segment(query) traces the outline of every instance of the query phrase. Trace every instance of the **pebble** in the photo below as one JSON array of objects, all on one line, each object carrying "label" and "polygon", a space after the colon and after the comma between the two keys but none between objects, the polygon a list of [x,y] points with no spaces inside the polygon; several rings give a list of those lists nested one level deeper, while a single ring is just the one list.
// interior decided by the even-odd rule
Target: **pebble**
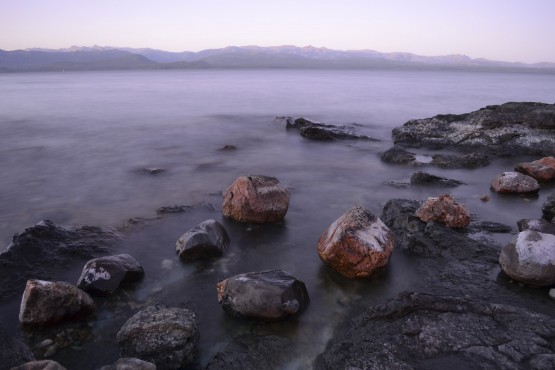
[{"label": "pebble", "polygon": [[490,199],[488,195],[481,195],[480,198],[480,200],[485,202],[488,201],[490,200],[488,199]]},{"label": "pebble", "polygon": [[42,341],[35,346],[36,349],[40,349],[44,348],[53,344],[55,342],[51,339],[46,339]]},{"label": "pebble", "polygon": [[54,344],[48,348],[44,354],[43,358],[47,358],[51,357],[57,353],[58,348],[57,344]]},{"label": "pebble", "polygon": [[553,299],[555,299],[555,288],[551,288],[549,291],[549,296]]},{"label": "pebble", "polygon": [[172,269],[174,264],[173,260],[169,259],[164,259],[163,261],[162,259],[161,265],[162,269],[168,270]]}]

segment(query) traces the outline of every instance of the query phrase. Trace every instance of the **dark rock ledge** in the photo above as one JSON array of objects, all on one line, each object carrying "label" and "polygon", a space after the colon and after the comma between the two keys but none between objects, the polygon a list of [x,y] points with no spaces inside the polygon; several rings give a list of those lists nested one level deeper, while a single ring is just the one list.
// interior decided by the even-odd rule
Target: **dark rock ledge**
[{"label": "dark rock ledge", "polygon": [[349,126],[343,125],[339,126],[315,122],[302,118],[294,119],[290,117],[285,118],[287,129],[295,129],[299,131],[300,135],[308,139],[321,141],[346,140],[356,140],[379,141],[378,139],[372,138],[365,135],[357,134],[353,124]]}]

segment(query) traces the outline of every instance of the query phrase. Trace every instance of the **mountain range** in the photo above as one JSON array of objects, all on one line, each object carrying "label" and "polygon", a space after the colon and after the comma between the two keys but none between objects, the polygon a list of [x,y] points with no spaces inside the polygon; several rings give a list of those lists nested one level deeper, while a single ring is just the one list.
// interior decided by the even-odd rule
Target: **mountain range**
[{"label": "mountain range", "polygon": [[239,47],[233,46],[217,49],[210,49],[197,52],[174,52],[145,48],[141,49],[108,47],[73,47],[65,49],[42,49],[38,48],[9,51],[0,50],[0,72],[59,71],[100,70],[169,69],[211,68],[272,68],[359,69],[384,68],[397,69],[409,68],[418,69],[448,69],[546,72],[555,73],[555,63],[542,63],[530,64],[474,59],[464,55],[422,56],[404,52],[383,53],[372,50],[336,50],[309,46],[301,47],[287,45],[272,47],[249,46]]}]

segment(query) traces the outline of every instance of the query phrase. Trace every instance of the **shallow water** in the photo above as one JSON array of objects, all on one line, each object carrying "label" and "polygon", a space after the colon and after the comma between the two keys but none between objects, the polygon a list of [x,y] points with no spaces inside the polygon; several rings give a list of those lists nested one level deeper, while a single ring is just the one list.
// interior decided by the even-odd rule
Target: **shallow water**
[{"label": "shallow water", "polygon": [[[554,186],[548,184],[537,197],[507,197],[489,192],[489,182],[497,173],[513,168],[515,159],[495,159],[490,166],[474,170],[445,170],[425,168],[432,173],[466,182],[453,190],[434,187],[393,187],[388,181],[407,181],[416,168],[390,165],[381,162],[377,154],[391,146],[390,130],[413,118],[425,118],[441,113],[465,113],[488,105],[514,101],[553,102],[555,95],[555,75],[416,71],[343,71],[219,70],[213,71],[187,71],[56,73],[0,75],[0,205],[0,242],[8,246],[12,234],[46,218],[61,224],[121,225],[131,217],[154,218],[131,228],[118,251],[131,253],[145,267],[146,277],[135,289],[98,302],[100,307],[96,319],[91,321],[93,340],[85,343],[80,350],[65,348],[52,357],[69,368],[94,369],[118,358],[114,338],[122,323],[142,306],[154,302],[191,308],[197,313],[201,335],[200,364],[204,364],[235,335],[246,332],[283,334],[294,339],[304,354],[290,368],[308,367],[313,357],[321,352],[337,324],[354,311],[412,288],[418,275],[408,256],[395,251],[386,274],[372,281],[353,281],[341,278],[323,266],[316,253],[316,241],[328,225],[353,205],[361,205],[378,214],[390,198],[421,199],[449,191],[478,218],[513,225],[520,218],[539,218],[541,205]],[[277,268],[287,271],[305,282],[312,302],[298,319],[268,324],[229,318],[217,305],[215,283],[233,274]],[[283,225],[245,225],[223,219],[219,210],[222,191],[242,174],[260,174],[278,177],[292,192],[291,205]],[[175,256],[175,241],[183,233],[208,217],[222,221],[231,236],[231,246],[223,258],[203,263],[183,263]],[[311,142],[288,130],[276,116],[305,117],[333,124],[357,123],[359,132],[383,141]],[[0,307],[0,321],[17,334],[17,299]],[[200,205],[186,212],[154,219],[158,207],[177,204]],[[83,266],[77,266],[71,271],[60,272],[59,278],[75,283]],[[144,173],[142,168],[165,168],[166,172],[155,175]],[[237,151],[218,151],[226,144],[238,146]],[[478,196],[488,194],[491,200],[483,203]],[[418,150],[423,159],[430,151]],[[503,235],[498,241],[503,242],[511,236]]]}]

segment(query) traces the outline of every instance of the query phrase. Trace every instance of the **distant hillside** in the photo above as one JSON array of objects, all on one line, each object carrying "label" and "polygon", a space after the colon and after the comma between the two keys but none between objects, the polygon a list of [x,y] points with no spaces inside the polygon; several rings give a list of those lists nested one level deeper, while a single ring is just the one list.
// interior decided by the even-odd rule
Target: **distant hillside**
[{"label": "distant hillside", "polygon": [[540,63],[536,64],[514,63],[481,59],[473,59],[464,55],[431,56],[420,56],[409,53],[382,53],[371,50],[355,50],[343,51],[324,48],[287,46],[269,47],[250,46],[240,47],[231,46],[226,48],[205,50],[198,52],[170,52],[147,48],[141,49],[92,46],[56,50],[42,49],[33,49],[10,51],[0,51],[0,72],[46,71],[69,70],[105,70],[150,69],[215,68],[288,68],[353,69],[392,68],[491,70],[539,72],[555,73],[555,63]]}]

